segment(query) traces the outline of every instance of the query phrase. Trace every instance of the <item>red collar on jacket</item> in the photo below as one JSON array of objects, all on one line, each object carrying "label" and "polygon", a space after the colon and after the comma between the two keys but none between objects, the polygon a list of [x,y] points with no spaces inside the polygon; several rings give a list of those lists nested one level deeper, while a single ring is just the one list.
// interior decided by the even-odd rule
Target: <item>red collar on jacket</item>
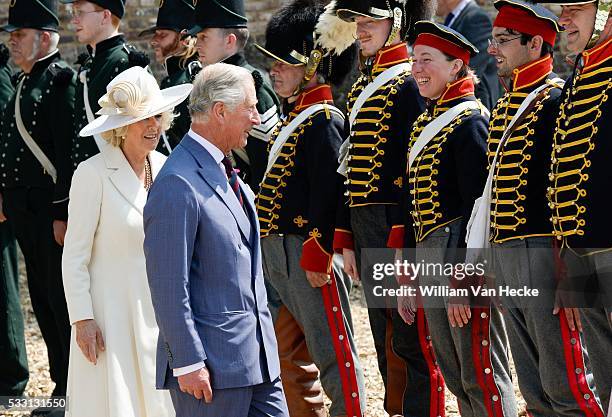
[{"label": "red collar on jacket", "polygon": [[303,91],[299,94],[295,102],[295,105],[293,109],[293,113],[298,113],[306,108],[311,106],[315,104],[324,103],[333,104],[333,98],[332,91],[330,85],[326,84],[320,84],[313,87]]},{"label": "red collar on jacket", "polygon": [[472,95],[474,95],[474,84],[472,76],[468,76],[447,84],[447,86],[442,94],[437,100],[436,102],[438,105],[460,98]]},{"label": "red collar on jacket", "polygon": [[402,42],[398,44],[381,48],[376,54],[372,70],[372,74],[375,75],[397,64],[410,61],[410,56],[406,44]]},{"label": "red collar on jacket", "polygon": [[582,53],[583,60],[583,64],[582,72],[587,72],[593,69],[601,64],[607,60],[612,56],[612,37],[611,37],[600,45],[598,45]]},{"label": "red collar on jacket", "polygon": [[512,91],[520,90],[528,87],[537,85],[552,72],[553,66],[553,58],[549,55],[521,66],[513,70]]}]

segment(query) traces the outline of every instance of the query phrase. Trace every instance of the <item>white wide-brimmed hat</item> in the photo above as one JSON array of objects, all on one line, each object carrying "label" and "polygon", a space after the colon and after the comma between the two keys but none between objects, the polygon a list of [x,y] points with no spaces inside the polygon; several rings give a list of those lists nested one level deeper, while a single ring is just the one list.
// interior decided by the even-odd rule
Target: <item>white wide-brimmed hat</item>
[{"label": "white wide-brimmed hat", "polygon": [[95,114],[101,115],[86,126],[79,132],[80,137],[90,136],[132,124],[172,109],[188,97],[193,87],[191,84],[184,84],[171,87],[161,90],[154,77],[146,69],[139,66],[134,66],[118,74],[107,86],[107,93],[98,100],[101,109]]}]

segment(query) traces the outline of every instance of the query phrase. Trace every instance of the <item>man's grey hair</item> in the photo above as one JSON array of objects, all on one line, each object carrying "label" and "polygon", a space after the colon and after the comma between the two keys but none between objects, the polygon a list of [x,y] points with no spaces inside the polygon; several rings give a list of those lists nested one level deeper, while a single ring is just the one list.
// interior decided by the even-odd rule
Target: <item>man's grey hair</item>
[{"label": "man's grey hair", "polygon": [[59,44],[60,36],[58,32],[50,31],[36,30],[34,36],[34,41],[33,45],[32,52],[28,58],[30,60],[35,60],[40,51],[41,45],[41,36],[43,32],[47,32],[50,36],[49,43],[49,48],[43,53],[46,55],[57,50],[58,44]]},{"label": "man's grey hair", "polygon": [[217,63],[205,67],[196,77],[193,83],[193,89],[191,93],[188,106],[190,115],[193,121],[202,122],[207,122],[209,114],[215,103],[222,102],[232,110],[246,101],[246,86],[250,83],[254,83],[253,77],[247,69],[233,65],[222,63]]}]

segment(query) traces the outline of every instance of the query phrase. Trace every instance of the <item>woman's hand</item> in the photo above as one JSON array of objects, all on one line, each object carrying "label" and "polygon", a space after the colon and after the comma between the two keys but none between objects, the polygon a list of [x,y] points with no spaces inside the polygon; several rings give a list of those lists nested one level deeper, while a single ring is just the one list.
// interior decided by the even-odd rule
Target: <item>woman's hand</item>
[{"label": "woman's hand", "polygon": [[86,359],[95,365],[97,362],[98,353],[105,350],[104,340],[100,329],[93,319],[88,319],[86,320],[82,320],[75,323],[76,333],[76,340],[77,344],[83,353]]}]

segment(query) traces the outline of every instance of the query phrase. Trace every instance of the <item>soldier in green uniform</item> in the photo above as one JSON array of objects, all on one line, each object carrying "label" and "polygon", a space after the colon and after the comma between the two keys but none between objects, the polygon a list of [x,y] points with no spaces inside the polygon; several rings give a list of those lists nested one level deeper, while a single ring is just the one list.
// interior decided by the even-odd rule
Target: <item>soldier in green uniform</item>
[{"label": "soldier in green uniform", "polygon": [[[150,45],[154,49],[156,61],[163,65],[168,75],[159,83],[162,89],[181,84],[190,83],[201,68],[195,47],[195,37],[186,35],[186,31],[194,25],[195,15],[195,7],[192,0],[163,0],[159,8],[156,24],[140,33],[139,37],[151,36]],[[189,129],[191,121],[187,107],[188,99],[175,108],[174,113],[178,115],[174,120],[170,129],[162,134],[157,150],[168,155],[179,142]]]},{"label": "soldier in green uniform", "polygon": [[86,125],[95,118],[96,112],[101,108],[97,100],[106,93],[106,87],[117,74],[135,65],[146,67],[149,61],[145,54],[127,43],[118,30],[125,10],[123,0],[61,0],[62,3],[72,3],[72,22],[78,42],[87,46],[87,53],[81,54],[78,61],[77,84],[72,136],[72,150],[71,154],[74,169],[81,162],[98,153],[101,146],[105,144],[104,140],[98,135],[91,137],[79,137],[78,133]]},{"label": "soldier in green uniform", "polygon": [[267,148],[271,135],[279,120],[278,111],[279,102],[273,90],[260,71],[248,64],[244,56],[243,52],[249,37],[243,0],[215,0],[211,1],[199,1],[196,6],[196,24],[188,33],[197,37],[196,46],[200,61],[203,65],[207,65],[222,62],[243,67],[249,70],[253,75],[256,82],[256,90],[258,102],[257,107],[262,123],[251,130],[246,147],[241,150],[233,151],[236,166],[240,171],[240,175],[247,184],[257,193],[266,168],[268,156]]},{"label": "soldier in green uniform", "polygon": [[[0,355],[3,359],[0,363],[0,396],[22,395],[28,380],[28,368],[25,344],[23,320],[20,304],[18,285],[18,275],[16,242],[11,225],[7,223],[2,208],[2,203],[0,198]],[[8,65],[9,53],[8,49],[4,44],[0,44],[0,108],[4,114],[7,110],[7,103],[15,91],[11,76],[12,72]]]},{"label": "soldier in green uniform", "polygon": [[23,71],[17,75],[16,92],[9,101],[0,121],[0,186],[2,191],[4,214],[13,228],[25,259],[29,290],[33,308],[48,350],[51,379],[56,383],[53,395],[65,395],[68,361],[70,329],[63,288],[61,271],[62,239],[55,227],[67,220],[66,205],[69,180],[71,174],[70,153],[71,126],[76,82],[74,71],[61,59],[57,46],[59,41],[57,9],[57,0],[17,0],[11,3],[8,24],[1,29],[10,33],[9,46],[13,62]]}]

